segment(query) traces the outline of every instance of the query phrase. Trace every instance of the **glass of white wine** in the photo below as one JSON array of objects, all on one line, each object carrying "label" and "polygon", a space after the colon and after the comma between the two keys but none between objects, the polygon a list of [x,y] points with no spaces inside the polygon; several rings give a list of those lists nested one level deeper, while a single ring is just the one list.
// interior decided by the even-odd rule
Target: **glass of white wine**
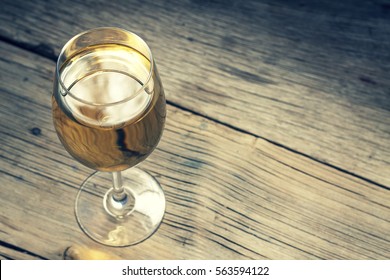
[{"label": "glass of white wine", "polygon": [[52,100],[52,109],[54,125],[60,140],[67,151],[79,162],[97,171],[90,176],[83,182],[76,199],[75,211],[78,223],[84,232],[95,241],[106,245],[119,247],[133,245],[146,239],[156,231],[163,218],[165,207],[165,197],[159,183],[148,173],[134,166],[148,157],[158,144],[163,131],[166,115],[166,104],[163,88],[149,47],[138,35],[119,28],[103,27],[86,31],[70,39],[63,48],[57,61]]}]

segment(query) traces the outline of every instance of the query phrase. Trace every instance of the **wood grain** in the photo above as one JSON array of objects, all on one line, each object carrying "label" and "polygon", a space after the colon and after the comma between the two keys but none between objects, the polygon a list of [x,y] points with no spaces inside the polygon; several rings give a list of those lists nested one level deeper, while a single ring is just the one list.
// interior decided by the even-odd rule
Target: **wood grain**
[{"label": "wood grain", "polygon": [[[73,208],[77,187],[91,171],[79,164],[67,154],[58,140],[51,122],[50,95],[52,84],[51,77],[55,62],[5,43],[0,43],[0,120],[0,164],[1,168],[0,179],[0,240],[5,244],[11,244],[22,250],[47,259],[61,259],[66,248],[79,245],[123,259],[389,259],[390,255],[390,191],[317,162],[264,140],[235,130],[172,106],[168,106],[168,118],[162,141],[156,150],[141,166],[153,174],[163,186],[167,199],[167,211],[162,225],[155,235],[137,246],[119,249],[100,246],[88,239],[76,225]],[[10,247],[0,248],[0,255],[7,256]],[[15,253],[10,258],[29,258]]]},{"label": "wood grain", "polygon": [[382,1],[344,1],[130,1],[16,1],[6,0],[1,2],[3,11],[0,15],[0,33],[2,39],[54,59],[62,46],[70,37],[85,29],[101,26],[119,26],[133,31],[145,38],[151,47],[159,66],[169,102],[198,113],[208,118],[239,129],[302,153],[314,159],[383,186],[390,186],[389,168],[390,164],[390,80],[388,76],[390,69],[390,25],[388,4]]}]

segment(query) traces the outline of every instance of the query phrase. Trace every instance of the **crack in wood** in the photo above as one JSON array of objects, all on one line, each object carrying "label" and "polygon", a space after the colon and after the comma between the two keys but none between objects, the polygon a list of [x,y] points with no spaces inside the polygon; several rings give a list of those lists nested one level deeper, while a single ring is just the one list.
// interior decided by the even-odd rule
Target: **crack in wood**
[{"label": "crack in wood", "polygon": [[46,260],[48,259],[40,255],[36,254],[35,253],[25,249],[11,244],[4,241],[0,240],[0,246],[2,246],[15,251],[28,255],[34,257],[44,260]]}]

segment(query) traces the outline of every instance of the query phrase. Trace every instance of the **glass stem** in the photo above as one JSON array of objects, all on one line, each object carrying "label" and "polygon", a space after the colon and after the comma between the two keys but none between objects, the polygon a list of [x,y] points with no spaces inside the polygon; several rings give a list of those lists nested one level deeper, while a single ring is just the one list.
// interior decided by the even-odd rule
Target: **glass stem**
[{"label": "glass stem", "polygon": [[135,198],[131,191],[130,192],[126,186],[127,185],[123,185],[121,172],[112,172],[113,187],[108,190],[105,195],[103,201],[104,209],[112,216],[118,219],[122,219],[128,215],[134,210],[135,204]]},{"label": "glass stem", "polygon": [[122,183],[122,179],[121,172],[119,171],[115,172],[112,172],[113,186],[113,196],[114,200],[119,201],[117,202],[125,200],[127,195],[126,194],[125,190]]}]

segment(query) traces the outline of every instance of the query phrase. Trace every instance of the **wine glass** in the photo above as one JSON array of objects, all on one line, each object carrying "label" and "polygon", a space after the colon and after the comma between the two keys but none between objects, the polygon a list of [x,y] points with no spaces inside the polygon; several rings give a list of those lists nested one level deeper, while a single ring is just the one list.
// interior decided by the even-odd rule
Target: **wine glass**
[{"label": "wine glass", "polygon": [[163,217],[165,209],[165,197],[160,185],[151,175],[134,166],[148,157],[157,145],[162,135],[166,114],[164,91],[149,47],[138,35],[122,29],[111,27],[103,27],[86,31],[77,35],[68,41],[61,51],[56,66],[52,104],[53,121],[58,137],[67,151],[79,162],[97,171],[87,178],[83,183],[76,198],[75,213],[81,229],[94,240],[105,245],[121,247],[136,244],[146,239],[156,231]]}]

